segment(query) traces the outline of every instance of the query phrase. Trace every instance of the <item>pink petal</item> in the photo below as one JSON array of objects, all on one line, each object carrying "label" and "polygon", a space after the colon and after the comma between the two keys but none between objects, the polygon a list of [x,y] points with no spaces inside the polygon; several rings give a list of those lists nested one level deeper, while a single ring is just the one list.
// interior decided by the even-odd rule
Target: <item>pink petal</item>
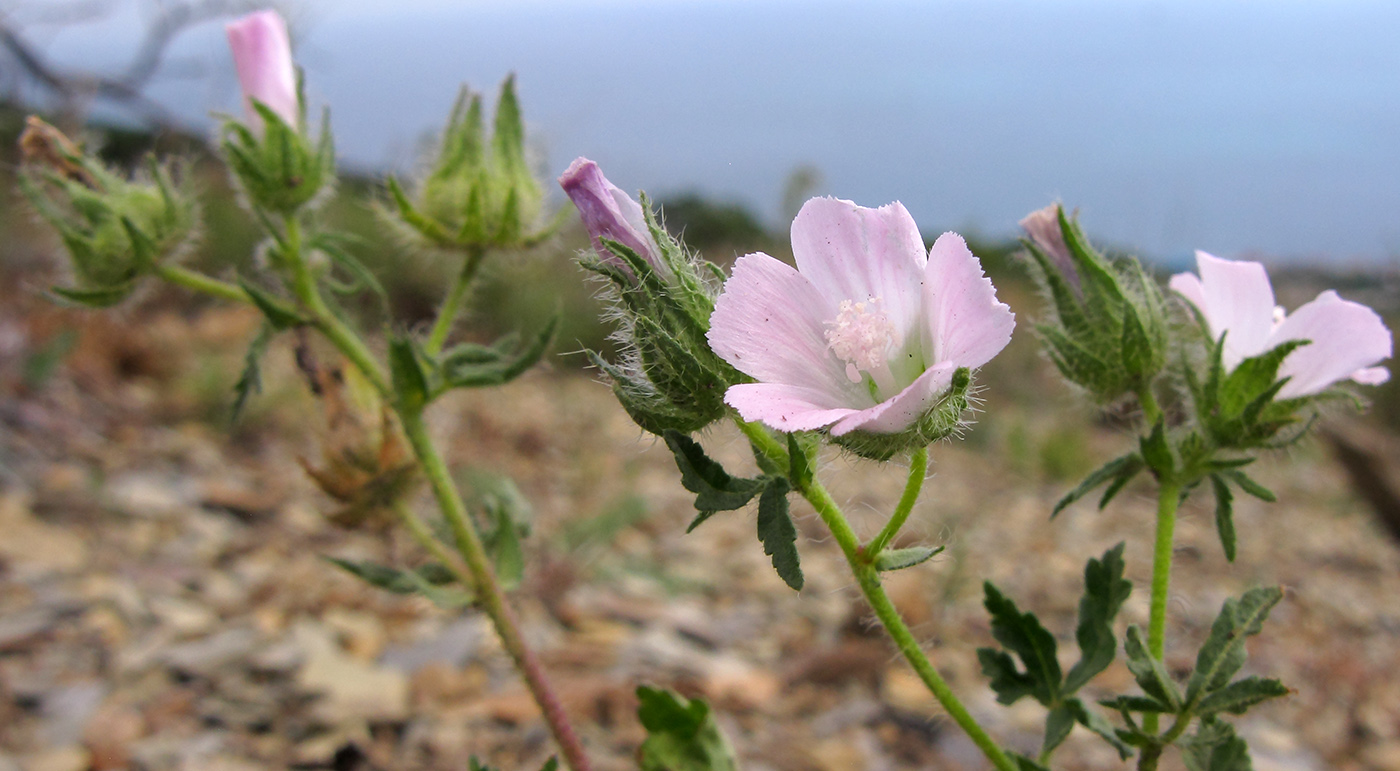
[{"label": "pink petal", "polygon": [[898,433],[908,428],[936,404],[937,400],[949,387],[958,365],[945,361],[927,370],[910,385],[894,397],[874,406],[842,418],[831,430],[832,435],[839,436],[855,430],[883,434]]},{"label": "pink petal", "polygon": [[[1366,306],[1340,298],[1334,291],[1328,290],[1287,317],[1267,342],[1272,347],[1286,341],[1304,339],[1313,341],[1288,355],[1280,368],[1279,375],[1293,378],[1279,391],[1279,398],[1289,398],[1317,393],[1337,381],[1354,376],[1359,371],[1392,356],[1392,336],[1379,316]],[[1363,378],[1376,376],[1362,371]]]},{"label": "pink petal", "polygon": [[247,99],[255,99],[264,104],[291,126],[297,128],[299,113],[296,70],[292,59],[289,37],[285,22],[276,11],[264,10],[246,15],[225,26],[239,81],[245,98],[245,109],[251,125],[260,131],[262,120],[248,105]]},{"label": "pink petal", "polygon": [[1371,367],[1359,369],[1351,374],[1351,379],[1359,384],[1375,386],[1383,384],[1389,381],[1390,377],[1390,373],[1388,369],[1384,367]]},{"label": "pink petal", "polygon": [[1078,291],[1080,285],[1080,281],[1074,262],[1062,233],[1059,218],[1060,204],[1053,204],[1030,213],[1019,222],[1033,243],[1050,258],[1071,285]]},{"label": "pink petal", "polygon": [[969,250],[963,238],[951,231],[939,237],[931,249],[923,283],[924,303],[932,346],[930,363],[952,362],[956,366],[975,368],[985,364],[1009,343],[1015,324],[1014,315],[1007,305],[997,300],[995,288],[983,272],[980,262]]},{"label": "pink petal", "polygon": [[872,403],[871,397],[846,378],[844,365],[828,350],[824,322],[837,317],[836,304],[821,296],[808,280],[790,266],[760,252],[743,256],[737,260],[712,313],[707,339],[714,352],[737,369],[760,381],[809,387],[830,395],[836,404],[859,405]]},{"label": "pink petal", "polygon": [[621,261],[603,246],[599,238],[607,238],[630,248],[654,267],[664,271],[658,248],[647,225],[641,205],[607,179],[595,162],[579,156],[557,180],[578,210],[600,259],[614,263]]},{"label": "pink petal", "polygon": [[1181,295],[1204,314],[1206,305],[1204,289],[1199,278],[1193,273],[1181,273],[1172,276],[1169,282],[1169,287]]},{"label": "pink petal", "polygon": [[926,257],[918,228],[905,208],[897,202],[877,209],[861,207],[849,201],[830,198],[814,198],[805,203],[791,226],[793,252],[797,268],[833,306],[844,300],[862,302],[871,297],[881,298],[883,310],[895,327],[897,340],[905,340],[911,330],[917,329],[922,299],[919,286]]},{"label": "pink petal", "polygon": [[785,432],[805,431],[820,429],[858,410],[841,406],[833,400],[832,395],[821,389],[778,383],[750,383],[732,386],[726,391],[725,402],[736,409],[746,421],[760,421],[777,430]]},{"label": "pink petal", "polygon": [[1275,301],[1268,277],[1262,265],[1256,262],[1223,260],[1202,251],[1196,252],[1204,303],[1198,305],[1209,323],[1214,337],[1228,330],[1223,358],[1226,369],[1232,369],[1245,358],[1253,357],[1267,350],[1273,323]]}]

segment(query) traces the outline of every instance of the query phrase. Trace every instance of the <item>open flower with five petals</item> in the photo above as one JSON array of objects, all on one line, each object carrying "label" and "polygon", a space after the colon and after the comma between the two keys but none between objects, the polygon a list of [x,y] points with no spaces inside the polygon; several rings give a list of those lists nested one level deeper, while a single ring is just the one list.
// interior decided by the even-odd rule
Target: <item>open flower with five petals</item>
[{"label": "open flower with five petals", "polygon": [[[1015,320],[960,235],[945,232],[926,254],[916,223],[899,202],[873,210],[834,198],[816,198],[805,203],[790,229],[796,269],[761,252],[739,258],[714,308],[708,339],[715,353],[756,382],[730,386],[724,400],[747,420],[757,420],[784,432],[826,429],[835,440],[863,455],[880,458],[951,433],[962,410],[968,370],[984,365],[1008,344]],[[954,410],[943,410],[950,395],[959,397]]]},{"label": "open flower with five petals", "polygon": [[1200,276],[1186,272],[1172,277],[1170,287],[1191,302],[1202,315],[1214,340],[1225,336],[1221,359],[1226,372],[1234,370],[1243,360],[1255,357],[1290,341],[1311,341],[1291,351],[1278,367],[1278,378],[1290,378],[1277,393],[1277,399],[1291,399],[1317,394],[1336,382],[1346,379],[1373,386],[1389,380],[1389,370],[1374,365],[1392,356],[1392,335],[1373,309],[1341,298],[1329,289],[1288,315],[1277,305],[1264,267],[1258,262],[1225,260],[1198,250],[1197,259]]}]

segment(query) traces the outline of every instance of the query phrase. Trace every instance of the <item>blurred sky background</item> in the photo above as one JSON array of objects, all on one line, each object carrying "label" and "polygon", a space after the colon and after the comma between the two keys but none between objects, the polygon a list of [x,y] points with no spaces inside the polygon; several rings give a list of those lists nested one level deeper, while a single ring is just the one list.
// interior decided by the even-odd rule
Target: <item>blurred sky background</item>
[{"label": "blurred sky background", "polygon": [[[1181,0],[954,0],[931,2],[805,0],[308,0],[287,3],[314,110],[328,103],[343,164],[365,170],[409,170],[425,138],[444,122],[461,82],[493,95],[502,78],[513,70],[542,164],[553,178],[577,155],[590,156],[620,187],[663,195],[689,190],[745,203],[776,229],[785,181],[795,168],[811,165],[823,175],[819,191],[872,206],[901,199],[926,231],[956,228],[991,236],[1014,235],[1019,217],[1056,199],[1079,209],[1090,233],[1159,260],[1181,264],[1197,247],[1223,255],[1400,265],[1400,2],[1352,0],[1279,1]],[[209,111],[237,109],[237,90],[219,24],[185,32],[171,51],[172,59],[202,56],[212,67],[204,78],[162,81],[147,92],[196,126],[211,126]],[[41,42],[56,60],[90,66],[119,60],[137,40],[139,16],[135,12],[97,25],[48,30]],[[5,5],[20,19],[29,1]]]}]

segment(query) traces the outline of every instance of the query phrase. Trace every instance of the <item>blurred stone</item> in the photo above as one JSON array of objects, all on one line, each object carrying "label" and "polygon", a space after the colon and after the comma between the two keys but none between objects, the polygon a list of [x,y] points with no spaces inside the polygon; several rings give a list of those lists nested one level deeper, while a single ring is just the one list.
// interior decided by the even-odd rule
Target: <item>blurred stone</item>
[{"label": "blurred stone", "polygon": [[84,540],[70,530],[43,522],[33,517],[28,496],[12,492],[0,493],[0,531],[5,534],[0,540],[0,564],[8,565],[11,576],[30,577],[51,573],[70,573],[81,569],[88,560],[88,549]]},{"label": "blurred stone", "polygon": [[24,771],[87,771],[90,766],[90,759],[88,753],[84,748],[75,746],[67,746],[45,750],[22,757],[19,763]]},{"label": "blurred stone", "polygon": [[131,516],[142,518],[158,518],[167,517],[189,507],[194,499],[190,483],[172,475],[146,472],[132,472],[110,479],[105,486],[105,497],[111,506]]},{"label": "blurred stone", "polygon": [[42,699],[41,712],[44,722],[39,734],[42,741],[49,746],[60,747],[77,745],[83,736],[85,727],[95,711],[106,695],[108,689],[104,683],[91,681],[58,687],[45,693]]},{"label": "blurred stone", "polygon": [[58,619],[58,614],[54,609],[38,607],[12,613],[0,615],[0,652],[23,647],[50,630]]},{"label": "blurred stone", "polygon": [[361,661],[371,661],[377,658],[384,649],[387,636],[382,623],[376,616],[366,613],[336,608],[326,612],[322,617],[323,622],[336,632],[341,644],[348,654]]},{"label": "blurred stone", "polygon": [[128,768],[131,764],[131,746],[146,733],[146,721],[138,710],[128,707],[113,705],[100,708],[84,728],[84,743],[90,753],[94,771]]},{"label": "blurred stone", "polygon": [[163,596],[153,598],[148,602],[151,613],[163,624],[182,637],[191,637],[205,634],[213,628],[218,621],[217,615],[203,605],[176,597]]},{"label": "blurred stone", "polygon": [[453,668],[462,666],[477,653],[484,636],[490,633],[486,622],[478,617],[461,617],[447,624],[437,633],[423,640],[404,645],[393,645],[386,648],[380,657],[380,664],[400,671],[411,673],[430,663],[441,663]]},{"label": "blurred stone", "polygon": [[757,710],[769,708],[781,690],[781,680],[769,670],[761,669],[733,656],[721,656],[712,658],[704,664],[702,690],[715,706],[723,709],[744,710]]},{"label": "blurred stone", "polygon": [[302,621],[293,628],[293,638],[301,648],[305,660],[297,675],[298,687],[323,696],[316,704],[316,713],[328,723],[333,725],[358,718],[376,722],[394,722],[404,720],[409,713],[409,680],[401,671],[371,665],[346,655],[339,647],[328,629]]},{"label": "blurred stone", "polygon": [[258,643],[259,637],[253,630],[241,627],[236,627],[221,631],[205,638],[169,647],[159,654],[159,659],[172,668],[185,674],[212,677],[216,671],[234,661],[248,657]]}]

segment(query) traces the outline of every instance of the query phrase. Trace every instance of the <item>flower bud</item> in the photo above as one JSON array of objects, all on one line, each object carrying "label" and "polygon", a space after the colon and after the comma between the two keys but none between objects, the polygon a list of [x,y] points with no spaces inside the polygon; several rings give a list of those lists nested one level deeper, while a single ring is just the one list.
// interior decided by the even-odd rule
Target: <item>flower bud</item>
[{"label": "flower bud", "polygon": [[265,10],[252,13],[226,25],[226,31],[243,95],[246,119],[256,132],[261,133],[263,120],[253,105],[254,101],[263,104],[294,130],[299,125],[300,109],[296,72],[292,58],[286,23],[276,11]]},{"label": "flower bud", "polygon": [[31,115],[20,141],[23,157],[20,187],[42,217],[57,230],[71,256],[77,287],[54,287],[54,293],[73,302],[95,307],[113,305],[134,291],[136,280],[175,256],[193,238],[198,212],[192,194],[174,184],[168,169],[151,160],[148,180],[128,181],[106,169],[99,162],[83,155],[76,145],[54,127]]},{"label": "flower bud", "polygon": [[542,188],[532,174],[526,157],[524,129],[512,75],[503,83],[496,107],[493,136],[486,138],[480,97],[464,89],[452,112],[435,163],[416,191],[416,200],[412,200],[396,180],[389,179],[397,216],[414,239],[433,247],[464,250],[528,247],[547,237],[553,228],[538,228],[543,198]]},{"label": "flower bud", "polygon": [[659,225],[645,197],[638,203],[608,181],[594,163],[580,157],[558,181],[578,207],[595,246],[581,257],[581,264],[609,281],[605,294],[621,327],[613,336],[625,354],[622,363],[610,363],[591,352],[592,361],[614,381],[614,391],[631,417],[645,430],[659,435],[670,429],[689,434],[725,416],[724,394],[728,386],[744,380],[737,370],[714,353],[706,339],[718,289],[713,280],[721,274],[715,266],[688,255],[683,247]]},{"label": "flower bud", "polygon": [[290,216],[328,190],[335,178],[333,142],[330,137],[328,118],[322,121],[320,138],[313,142],[309,136],[284,22],[275,12],[265,11],[251,14],[227,26],[228,36],[244,95],[247,123],[229,119],[224,122],[221,146],[238,185],[246,196],[249,205],[259,213]]},{"label": "flower bud", "polygon": [[1130,258],[1111,262],[1092,248],[1078,224],[1057,204],[1031,214],[1021,222],[1029,237],[1022,241],[1030,257],[1032,275],[1047,299],[1047,315],[1037,327],[1048,355],[1067,379],[1083,388],[1099,402],[1108,403],[1128,393],[1143,393],[1165,366],[1167,336],[1163,297],[1159,288],[1136,259]]}]

